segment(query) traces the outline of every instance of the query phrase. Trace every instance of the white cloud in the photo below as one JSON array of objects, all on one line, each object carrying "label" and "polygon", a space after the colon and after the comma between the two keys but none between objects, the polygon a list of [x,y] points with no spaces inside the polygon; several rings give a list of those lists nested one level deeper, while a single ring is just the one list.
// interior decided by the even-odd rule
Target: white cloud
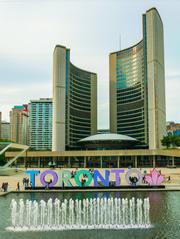
[{"label": "white cloud", "polygon": [[171,75],[168,75],[166,78],[166,115],[167,121],[171,121],[180,122],[180,106],[179,108],[180,100],[180,74],[177,73],[179,72],[175,72]]},{"label": "white cloud", "polygon": [[20,87],[16,88],[16,87],[11,88],[3,87],[0,88],[0,110],[3,114],[2,115],[2,119],[8,121],[9,121],[9,112],[14,105],[18,105],[27,104],[31,101],[29,100],[35,99],[52,97],[52,88],[51,84],[39,84],[38,82],[35,84],[25,84]]},{"label": "white cloud", "polygon": [[[110,52],[115,51],[119,49],[119,39],[120,33],[122,40],[122,48],[132,45],[142,39],[141,19],[141,15],[150,7],[155,4],[153,0],[140,0],[135,2],[130,0],[125,1],[91,0],[87,1],[79,0],[35,0],[27,1],[21,0],[7,1],[0,1],[0,96],[0,111],[3,111],[4,118],[8,118],[8,112],[13,105],[26,103],[33,98],[47,97],[51,96],[52,68],[52,55],[55,44],[60,44],[71,48],[71,56],[72,62],[80,68],[92,71],[98,73],[98,115],[99,127],[103,128],[107,128],[109,119],[108,111],[109,101],[108,95],[109,79],[109,69],[108,56]],[[180,55],[177,48],[180,36],[179,31],[177,31],[177,22],[180,22],[179,7],[179,1],[162,1],[155,2],[164,22],[165,34],[165,60],[167,70],[172,66],[176,66],[167,72],[167,79],[166,83],[167,95],[166,99],[167,103],[167,119],[176,120],[180,120],[178,108],[180,100],[179,87],[179,83],[178,79],[172,79],[173,74],[180,75],[178,72],[180,59]]]}]

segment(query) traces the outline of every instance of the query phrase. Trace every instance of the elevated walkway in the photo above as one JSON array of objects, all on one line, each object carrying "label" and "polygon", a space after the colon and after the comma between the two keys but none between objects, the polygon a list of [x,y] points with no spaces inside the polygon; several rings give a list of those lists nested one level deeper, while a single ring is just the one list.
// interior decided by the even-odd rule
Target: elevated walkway
[{"label": "elevated walkway", "polygon": [[10,160],[4,165],[0,167],[0,176],[7,176],[12,175],[23,171],[11,167],[13,163],[29,149],[29,146],[15,143],[7,142],[3,142],[1,143],[0,144],[0,155],[1,155],[7,151],[8,149],[12,148],[17,150],[18,148],[18,151],[15,151],[12,159]]}]

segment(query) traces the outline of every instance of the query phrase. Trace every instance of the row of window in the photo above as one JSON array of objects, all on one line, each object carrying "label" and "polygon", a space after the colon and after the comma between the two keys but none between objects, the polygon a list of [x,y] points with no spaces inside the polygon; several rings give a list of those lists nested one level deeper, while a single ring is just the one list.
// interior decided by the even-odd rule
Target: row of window
[{"label": "row of window", "polygon": [[90,118],[85,118],[77,116],[70,114],[70,120],[75,120],[76,122],[76,120],[82,123],[84,122],[85,123],[89,122],[90,124]]},{"label": "row of window", "polygon": [[86,128],[81,129],[77,127],[72,127],[74,128],[70,128],[69,131],[70,133],[75,134],[90,134],[91,130],[90,128],[88,129],[84,129]]},{"label": "row of window", "polygon": [[123,86],[124,86],[129,89],[125,89],[128,90],[130,90],[132,87],[132,89],[137,87],[138,83],[139,84],[143,86],[144,85],[143,82],[143,78],[131,78],[130,80],[126,80],[124,76],[124,79],[117,79],[116,87],[119,91],[120,88],[120,91]]},{"label": "row of window", "polygon": [[84,92],[80,90],[74,89],[71,85],[70,88],[70,95],[74,95],[80,99],[81,100],[87,97],[90,101],[90,97],[91,99],[90,95],[91,96],[89,91],[85,92]]},{"label": "row of window", "polygon": [[119,76],[118,74],[116,79],[117,81],[116,80],[117,84],[118,85],[122,85],[126,84],[128,85],[132,83],[134,84],[139,82],[143,83],[144,79],[144,74],[145,73],[141,74],[137,73],[139,74],[134,74],[126,75],[126,74]]},{"label": "row of window", "polygon": [[122,92],[121,90],[121,92],[117,92],[117,100],[123,97],[130,97],[143,96],[144,94],[144,90],[139,89],[137,92],[137,90],[133,91],[126,91]]},{"label": "row of window", "polygon": [[142,50],[143,46],[143,41],[141,41],[141,42],[137,44],[137,45],[123,51],[121,51],[117,52],[117,56],[121,57],[124,56],[122,57],[136,54],[141,50]]},{"label": "row of window", "polygon": [[90,135],[90,132],[89,131],[85,132],[87,131],[80,131],[76,132],[78,131],[73,132],[73,130],[70,130],[69,133],[70,138],[72,138],[76,137],[77,139],[77,137],[81,138],[82,135],[83,138]]},{"label": "row of window", "polygon": [[79,82],[71,81],[70,85],[74,86],[75,88],[80,89],[83,91],[87,91],[90,92],[91,91],[91,87],[83,86],[84,85],[80,83],[82,82]]},{"label": "row of window", "polygon": [[134,63],[138,61],[143,60],[144,62],[144,57],[143,50],[142,52],[138,52],[140,53],[136,55],[132,55],[128,57],[120,57],[122,58],[117,57],[117,65],[121,65],[122,64],[124,65],[129,63],[130,62]]},{"label": "row of window", "polygon": [[120,123],[117,124],[117,126],[119,129],[128,130],[128,131],[131,130],[137,130],[141,128],[141,129],[144,128],[144,121],[143,120],[134,124],[129,124],[123,125]]},{"label": "row of window", "polygon": [[121,94],[117,94],[117,101],[120,101],[125,99],[129,100],[128,99],[140,97],[143,98],[144,96],[144,92],[142,91],[138,91],[140,92],[137,92],[133,94],[125,94],[127,93]]},{"label": "row of window", "polygon": [[81,99],[79,100],[85,99],[89,101],[91,100],[91,96],[90,93],[89,93],[84,96],[83,97],[80,93],[79,95],[79,91],[78,93],[76,89],[76,91],[72,90],[71,91],[71,96],[75,97],[74,96],[79,99]]},{"label": "row of window", "polygon": [[117,132],[120,134],[126,134],[126,135],[137,139],[141,137],[145,137],[145,132],[133,132],[135,133],[127,132],[129,133],[122,131],[124,130],[118,130]]},{"label": "row of window", "polygon": [[76,125],[80,127],[86,127],[90,128],[91,127],[90,118],[89,121],[86,122],[80,119],[79,121],[73,120],[72,121],[70,118],[69,123],[72,127],[72,125]]},{"label": "row of window", "polygon": [[88,112],[92,111],[90,109],[90,105],[88,108],[86,105],[86,109],[84,106],[77,105],[79,104],[73,104],[75,103],[71,101],[70,103],[70,107],[75,109],[76,110],[82,111],[84,112]]},{"label": "row of window", "polygon": [[83,100],[85,99],[81,100],[83,99],[79,100],[79,101],[74,98],[75,99],[71,98],[70,101],[71,102],[75,105],[79,105],[84,107],[84,108],[88,107],[89,108],[91,104],[86,102],[86,101]]},{"label": "row of window", "polygon": [[33,129],[37,128],[46,129],[50,129],[52,126],[52,122],[49,124],[43,124],[40,122],[30,122],[29,126],[31,127],[29,128],[35,128]]},{"label": "row of window", "polygon": [[118,72],[121,71],[125,72],[129,72],[129,69],[131,69],[131,71],[132,71],[143,68],[144,62],[142,58],[141,60],[139,60],[135,62],[129,62],[125,64],[123,63],[119,64],[121,63],[116,64],[116,69]]},{"label": "row of window", "polygon": [[121,92],[119,93],[118,91],[117,96],[117,100],[121,99],[122,98],[126,98],[130,97],[130,98],[138,96],[142,96],[144,92],[144,91],[140,89],[138,92],[137,90],[134,92],[129,91],[125,92]]},{"label": "row of window", "polygon": [[70,71],[70,77],[77,78],[77,79],[89,82],[91,78],[91,73],[87,73],[83,71],[81,71],[81,70],[71,66]]},{"label": "row of window", "polygon": [[130,110],[127,111],[127,110],[119,112],[119,114],[118,112],[119,116],[126,116],[134,114],[139,113],[144,111],[144,107],[141,107],[141,108]]},{"label": "row of window", "polygon": [[130,96],[125,96],[127,95],[121,96],[119,96],[117,102],[118,106],[119,105],[127,103],[132,103],[136,101],[144,99],[143,98],[143,93],[142,95],[140,94],[135,96],[134,95]]},{"label": "row of window", "polygon": [[71,81],[69,82],[72,82],[78,85],[80,84],[84,87],[86,88],[90,88],[91,87],[91,83],[90,79],[86,80],[83,79],[85,78],[77,78],[72,75],[71,76]]},{"label": "row of window", "polygon": [[[80,98],[76,97],[73,93],[73,96],[72,94],[70,99],[74,100],[78,102],[82,102],[82,98]],[[84,99],[83,97],[83,102],[86,104],[91,104],[91,101],[85,97]]]},{"label": "row of window", "polygon": [[73,91],[77,92],[78,95],[80,95],[80,97],[88,95],[90,95],[90,90],[86,88],[85,90],[85,88],[83,89],[79,87],[72,84],[70,84],[70,90]]},{"label": "row of window", "polygon": [[125,94],[128,94],[133,93],[131,94],[138,92],[142,90],[144,90],[144,84],[140,83],[142,82],[138,82],[136,83],[131,87],[129,87],[125,89],[117,89],[117,94],[123,94],[121,93]]},{"label": "row of window", "polygon": [[125,118],[121,117],[123,118],[118,118],[117,121],[118,124],[123,124],[121,125],[126,124],[124,125],[128,124],[132,124],[130,125],[135,124],[136,124],[136,123],[144,120],[144,114],[140,114],[139,116],[135,117],[129,117],[131,118],[123,117]]},{"label": "row of window", "polygon": [[134,71],[129,70],[128,72],[122,72],[124,71],[117,72],[117,79],[120,80],[129,80],[139,78],[143,78],[144,74],[144,70],[141,68],[142,69],[138,69]]},{"label": "row of window", "polygon": [[117,87],[117,91],[120,90],[125,90],[133,88],[135,84],[136,86],[137,82],[133,82],[126,84],[128,83],[124,82],[121,84],[117,84],[116,89]]}]

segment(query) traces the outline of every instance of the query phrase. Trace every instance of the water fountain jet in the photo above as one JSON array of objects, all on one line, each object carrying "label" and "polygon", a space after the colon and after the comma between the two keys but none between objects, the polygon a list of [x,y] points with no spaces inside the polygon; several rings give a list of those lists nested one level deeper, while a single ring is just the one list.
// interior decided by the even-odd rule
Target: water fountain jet
[{"label": "water fountain jet", "polygon": [[63,202],[56,198],[54,202],[51,198],[46,203],[43,199],[40,202],[28,200],[25,203],[21,198],[18,203],[13,199],[10,206],[11,210],[11,226],[7,228],[7,230],[16,231],[38,231],[61,230],[84,229],[119,229],[142,228],[147,228],[151,227],[149,216],[150,205],[149,202],[149,198],[135,200],[134,198],[129,199],[125,198],[93,198],[80,200],[66,199]]}]

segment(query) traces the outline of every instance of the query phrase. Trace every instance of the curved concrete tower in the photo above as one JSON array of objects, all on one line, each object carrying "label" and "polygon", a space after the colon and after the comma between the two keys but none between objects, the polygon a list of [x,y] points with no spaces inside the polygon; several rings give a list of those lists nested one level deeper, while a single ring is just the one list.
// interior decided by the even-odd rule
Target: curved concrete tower
[{"label": "curved concrete tower", "polygon": [[97,74],[83,70],[73,65],[70,61],[70,50],[63,46],[57,45],[55,48],[53,58],[53,128],[52,151],[59,151],[79,149],[78,143],[81,139],[96,133],[97,131]]},{"label": "curved concrete tower", "polygon": [[65,47],[61,46],[56,46],[54,51],[53,58],[53,121],[52,142],[52,150],[54,151],[58,151],[65,150],[65,98],[65,93],[66,71],[66,65],[67,51]]},{"label": "curved concrete tower", "polygon": [[165,83],[164,60],[163,24],[160,16],[158,12],[155,8],[150,8],[143,16],[143,39],[135,45],[123,50],[111,53],[109,57],[110,67],[110,128],[111,132],[128,135],[137,139],[141,142],[141,146],[151,149],[156,149],[161,147],[161,140],[166,131],[166,120],[165,97]]}]

